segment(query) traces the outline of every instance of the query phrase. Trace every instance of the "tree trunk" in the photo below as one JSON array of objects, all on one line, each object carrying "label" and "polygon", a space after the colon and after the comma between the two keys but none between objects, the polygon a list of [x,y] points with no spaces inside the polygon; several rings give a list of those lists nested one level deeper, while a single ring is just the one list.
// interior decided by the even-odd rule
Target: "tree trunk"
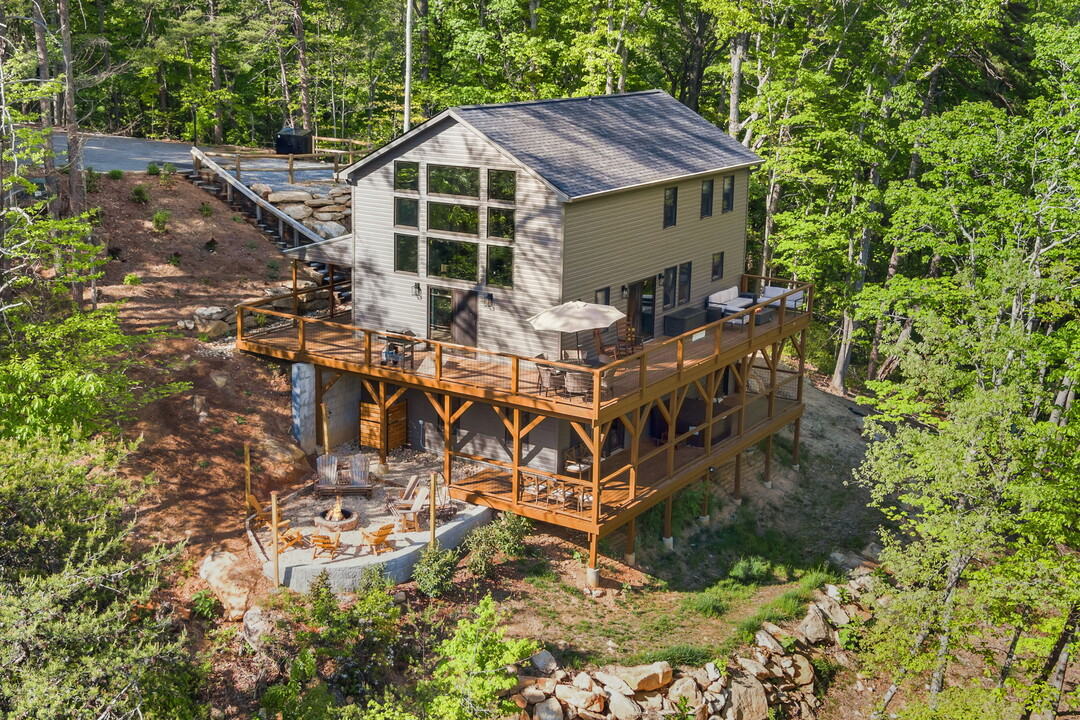
[{"label": "tree trunk", "polygon": [[778,180],[775,168],[770,168],[768,186],[766,194],[766,203],[762,245],[762,251],[759,274],[764,277],[771,277],[772,238],[775,230],[775,217],[777,213],[782,192],[782,185]]},{"label": "tree trunk", "polygon": [[221,75],[219,55],[219,44],[217,40],[216,15],[215,0],[208,0],[208,14],[211,27],[212,39],[210,47],[210,66],[213,94],[214,118],[213,137],[214,143],[219,145],[223,143],[223,112],[221,100]]},{"label": "tree trunk", "polygon": [[1011,671],[1011,668],[1015,660],[1016,654],[1015,652],[1023,632],[1023,625],[1018,623],[1014,628],[1008,649],[999,672],[996,689],[1003,689]]},{"label": "tree trunk", "polygon": [[950,588],[946,594],[940,621],[941,629],[938,636],[938,648],[935,660],[935,666],[931,676],[930,691],[932,704],[936,702],[935,696],[941,693],[944,686],[944,679],[949,657],[949,648],[951,637],[951,623],[955,606],[955,590],[964,571],[971,559],[971,555],[961,555],[955,558],[950,568],[946,584]]},{"label": "tree trunk", "polygon": [[[875,323],[867,369],[867,378],[875,381],[880,357],[880,342],[884,330],[885,320],[889,308],[883,308]],[[891,253],[885,281],[886,286],[895,275],[898,269],[900,254],[899,246],[894,244]]]},{"label": "tree trunk", "polygon": [[[69,4],[67,0],[59,0],[58,6],[61,29],[64,76],[64,111],[66,118],[68,174],[68,216],[75,217],[84,212],[86,191],[83,167],[82,147],[74,98],[74,81]],[[72,283],[72,300],[77,309],[83,306],[83,287],[81,282]]]},{"label": "tree trunk", "polygon": [[[854,320],[852,309],[846,308],[843,314],[841,333],[841,342],[838,350],[836,364],[832,378],[831,387],[841,392],[846,392],[846,376],[850,368],[855,334],[859,324]],[[852,288],[852,297],[856,298],[863,289],[869,257],[872,234],[869,227],[864,227],[861,234],[857,259],[855,259],[854,242],[849,243],[849,261],[855,260],[855,267]]]},{"label": "tree trunk", "polygon": [[[39,0],[34,0],[33,7],[34,26],[38,67],[38,77],[44,85],[51,79],[47,47],[46,22]],[[53,132],[53,121],[51,100],[48,95],[42,94],[39,103],[40,121],[44,129],[44,136],[46,144],[43,166],[46,178],[52,180],[55,176]],[[57,210],[55,200],[50,200],[48,208],[49,214],[55,217]]]},{"label": "tree trunk", "polygon": [[728,104],[729,117],[728,122],[728,134],[735,139],[740,129],[740,115],[739,111],[741,90],[743,79],[742,64],[747,52],[747,47],[749,40],[749,33],[738,33],[732,41],[730,53],[731,79]]},{"label": "tree trunk", "polygon": [[302,0],[292,0],[293,12],[292,24],[297,43],[299,83],[301,96],[301,108],[302,120],[304,129],[312,129],[312,120],[309,70],[307,56],[307,52],[302,11]]},{"label": "tree trunk", "polygon": [[[428,26],[429,0],[418,0],[416,5],[419,29],[420,57],[420,70],[419,77],[421,82],[425,82],[429,79],[430,67],[430,35]],[[539,5],[539,0],[529,0],[529,24],[531,30],[536,31],[537,13]]]}]

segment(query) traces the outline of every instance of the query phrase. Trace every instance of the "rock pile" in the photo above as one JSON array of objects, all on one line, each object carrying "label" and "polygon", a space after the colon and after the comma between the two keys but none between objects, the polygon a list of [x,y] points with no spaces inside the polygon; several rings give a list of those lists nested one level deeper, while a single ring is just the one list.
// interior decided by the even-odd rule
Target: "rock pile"
[{"label": "rock pile", "polygon": [[[190,318],[178,320],[176,324],[179,329],[206,336],[212,340],[236,332],[236,308],[220,306],[207,306],[196,309]],[[299,290],[311,290],[298,294],[296,305],[291,296],[274,300],[269,306],[275,310],[289,312],[297,310],[302,314],[329,308],[330,289],[314,290],[319,284],[310,280],[301,280],[297,283]],[[243,312],[245,330],[256,328],[267,321],[268,316],[255,313],[246,308]],[[277,296],[291,291],[291,282],[264,289],[265,296]]]},{"label": "rock pile", "polygon": [[816,592],[803,621],[787,629],[766,622],[754,637],[754,646],[733,658],[723,669],[710,662],[702,668],[685,666],[674,669],[665,661],[633,667],[610,667],[599,671],[570,673],[560,668],[552,654],[544,650],[530,658],[509,696],[521,710],[513,720],[659,720],[684,707],[695,720],[766,720],[770,717],[813,718],[821,703],[814,693],[817,678],[813,660],[827,658],[831,664],[851,665],[839,642],[838,629],[850,623],[853,616],[865,617],[869,614],[854,600],[869,586],[865,577],[855,579],[844,588],[827,585],[825,593]]},{"label": "rock pile", "polygon": [[274,192],[270,186],[255,182],[250,189],[264,199],[275,205],[277,209],[325,238],[337,237],[346,234],[351,220],[352,209],[351,187],[335,187],[326,195],[293,190]]}]

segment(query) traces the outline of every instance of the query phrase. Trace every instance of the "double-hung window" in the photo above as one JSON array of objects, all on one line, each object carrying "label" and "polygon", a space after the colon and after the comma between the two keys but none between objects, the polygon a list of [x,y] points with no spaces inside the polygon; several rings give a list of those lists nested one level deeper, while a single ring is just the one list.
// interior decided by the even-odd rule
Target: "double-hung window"
[{"label": "double-hung window", "polygon": [[701,194],[700,218],[712,217],[713,212],[714,180],[709,179],[702,181]]},{"label": "double-hung window", "polygon": [[723,177],[723,187],[722,210],[724,213],[732,211],[734,207],[735,183],[735,175],[731,175]]},{"label": "double-hung window", "polygon": [[664,189],[664,203],[663,226],[665,228],[676,225],[677,213],[677,199],[678,187],[673,187]]}]

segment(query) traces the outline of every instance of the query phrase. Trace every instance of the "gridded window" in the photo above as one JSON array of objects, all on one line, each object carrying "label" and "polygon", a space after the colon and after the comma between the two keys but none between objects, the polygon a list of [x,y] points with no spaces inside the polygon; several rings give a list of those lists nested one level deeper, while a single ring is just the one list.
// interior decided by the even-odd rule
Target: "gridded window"
[{"label": "gridded window", "polygon": [[394,165],[394,188],[397,190],[408,190],[419,191],[419,162],[396,161]]},{"label": "gridded window", "polygon": [[687,304],[690,300],[690,295],[692,268],[692,262],[686,262],[679,265],[677,299],[678,304]]},{"label": "gridded window", "polygon": [[418,274],[418,237],[414,235],[395,234],[394,239],[395,243],[394,248],[395,253],[394,257],[395,269],[397,271]]},{"label": "gridded window", "polygon": [[488,245],[487,250],[487,285],[508,288],[513,286],[513,247]]},{"label": "gridded window", "polygon": [[507,201],[511,202],[515,201],[516,191],[516,171],[494,170],[488,170],[488,199]]},{"label": "gridded window", "polygon": [[476,281],[478,274],[478,250],[479,246],[475,243],[429,238],[428,243],[427,271],[428,275],[446,278]]},{"label": "gridded window", "polygon": [[701,194],[701,202],[700,217],[704,218],[712,216],[713,212],[714,180],[710,179],[702,181]]},{"label": "gridded window", "polygon": [[666,228],[676,225],[677,207],[677,187],[673,187],[665,189],[664,194],[664,206],[663,227]]},{"label": "gridded window", "polygon": [[477,235],[479,230],[478,208],[474,207],[455,204],[428,202],[428,218],[427,225],[429,230],[439,230]]},{"label": "gridded window", "polygon": [[724,275],[724,262],[725,256],[724,252],[718,252],[712,254],[712,261],[711,280],[720,280]]},{"label": "gridded window", "polygon": [[735,184],[735,175],[731,175],[723,177],[723,197],[722,212],[728,212],[732,211],[734,206]]},{"label": "gridded window", "polygon": [[428,166],[428,178],[427,193],[442,194],[479,198],[479,168],[436,165],[432,164]]},{"label": "gridded window", "polygon": [[515,236],[515,211],[503,208],[488,207],[488,221],[487,236],[513,240]]},{"label": "gridded window", "polygon": [[418,200],[414,199],[397,197],[395,200],[395,215],[394,220],[396,226],[418,227]]}]

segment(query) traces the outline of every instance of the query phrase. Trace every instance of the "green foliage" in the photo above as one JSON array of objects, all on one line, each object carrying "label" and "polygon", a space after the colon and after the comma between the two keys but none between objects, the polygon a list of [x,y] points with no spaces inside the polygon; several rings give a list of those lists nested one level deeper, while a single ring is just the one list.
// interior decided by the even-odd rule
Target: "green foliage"
[{"label": "green foliage", "polygon": [[99,192],[101,173],[96,172],[92,167],[87,166],[84,174],[87,192],[90,193],[95,193]]},{"label": "green foliage", "polygon": [[167,162],[162,167],[162,172],[167,175],[172,175],[176,173],[177,169],[175,165]]},{"label": "green foliage", "polygon": [[0,525],[0,650],[0,705],[9,717],[66,717],[85,718],[134,716],[187,719],[201,716],[195,698],[200,679],[166,617],[156,617],[153,600],[161,570],[171,553],[163,547],[153,548],[141,555],[131,552],[131,509],[139,503],[130,481],[115,471],[129,449],[101,440],[74,440],[62,445],[52,437],[24,436],[17,439],[0,438],[0,503],[8,520]]},{"label": "green foliage", "polygon": [[209,202],[202,202],[199,209],[201,215],[206,218],[212,217],[213,213],[213,209]]},{"label": "green foliage", "polygon": [[129,197],[130,200],[138,204],[146,204],[149,202],[150,198],[148,189],[143,184],[137,184],[132,187]]},{"label": "green foliage", "polygon": [[128,286],[137,286],[142,284],[141,278],[138,274],[134,273],[126,273],[122,281],[122,284]]},{"label": "green foliage", "polygon": [[459,557],[454,549],[443,550],[437,541],[424,549],[413,570],[413,577],[417,584],[417,588],[428,597],[438,597],[445,594],[453,589],[453,579]]},{"label": "green foliage", "polygon": [[96,311],[74,313],[60,321],[26,326],[0,359],[0,437],[27,437],[46,433],[59,441],[89,433],[118,429],[119,424],[136,408],[183,389],[186,385],[173,383],[152,387],[139,380],[135,373],[146,365],[135,352],[160,335],[156,334],[127,335],[119,327],[116,307],[107,307]]},{"label": "green foliage", "polygon": [[167,262],[170,265],[176,267],[180,265],[180,261],[181,257],[180,253],[174,252],[168,257]]},{"label": "green foliage", "polygon": [[192,610],[194,614],[207,620],[211,620],[219,615],[221,610],[221,606],[211,590],[206,589],[196,592],[191,598]]},{"label": "green foliage", "polygon": [[531,524],[529,520],[511,513],[503,513],[499,518],[488,524],[475,528],[466,538],[464,545],[467,552],[466,567],[476,575],[485,576],[491,572],[500,554],[510,557],[519,557],[524,554],[525,546],[524,541],[531,530]]},{"label": "green foliage", "polygon": [[634,655],[628,660],[628,664],[647,664],[662,661],[666,661],[674,667],[681,665],[687,665],[699,667],[713,660],[717,656],[714,648],[692,645],[675,645],[665,648],[642,652]]},{"label": "green foliage", "polygon": [[112,169],[107,172],[108,177],[113,180],[121,180],[124,176],[124,172],[119,169]]},{"label": "green foliage", "polygon": [[476,607],[473,619],[464,619],[459,622],[453,635],[439,645],[436,652],[439,659],[431,680],[424,684],[422,690],[429,699],[428,711],[431,716],[446,720],[470,720],[491,714],[501,715],[513,712],[516,706],[506,698],[500,697],[500,693],[514,686],[517,678],[505,668],[533,654],[538,650],[533,641],[521,639],[506,640],[494,600],[487,594]]},{"label": "green foliage", "polygon": [[152,162],[147,165],[146,174],[150,176],[157,176],[161,174],[161,170],[157,163]]},{"label": "green foliage", "polygon": [[171,216],[171,211],[162,209],[155,212],[152,218],[153,230],[161,235],[167,232],[167,226]]},{"label": "green foliage", "polygon": [[685,610],[696,612],[707,617],[718,617],[724,614],[734,604],[752,597],[757,590],[757,586],[752,584],[742,584],[732,579],[723,579],[702,591],[690,594],[684,597],[682,605]]},{"label": "green foliage", "polygon": [[275,280],[279,278],[280,274],[280,263],[275,260],[270,260],[266,262],[267,274],[267,278],[271,280]]},{"label": "green foliage", "polygon": [[739,559],[728,571],[729,577],[742,583],[759,582],[775,579],[772,566],[767,560],[758,556],[747,556]]}]

